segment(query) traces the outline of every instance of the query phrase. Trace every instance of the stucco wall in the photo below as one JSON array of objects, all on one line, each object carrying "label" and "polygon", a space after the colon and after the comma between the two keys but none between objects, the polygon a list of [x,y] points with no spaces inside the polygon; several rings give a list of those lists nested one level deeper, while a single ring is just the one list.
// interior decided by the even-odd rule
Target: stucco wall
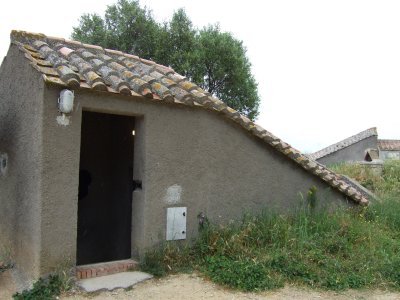
[{"label": "stucco wall", "polygon": [[400,151],[390,151],[382,150],[379,152],[380,158],[380,159],[384,160],[393,159],[400,159]]},{"label": "stucco wall", "polygon": [[363,161],[365,157],[365,151],[369,148],[377,149],[377,136],[372,136],[351,145],[347,147],[332,153],[317,160],[319,162],[325,165],[329,165],[342,162],[346,162]]},{"label": "stucco wall", "polygon": [[79,177],[80,139],[81,126],[80,107],[78,102],[75,108],[74,117],[68,126],[59,125],[56,120],[59,115],[57,108],[57,99],[62,88],[58,87],[54,89],[46,89],[44,95],[45,103],[43,117],[43,147],[42,198],[42,220],[41,227],[42,235],[41,237],[42,251],[40,256],[41,260],[41,272],[44,273],[52,271],[56,268],[67,263],[74,265],[76,261],[77,229],[77,212]]},{"label": "stucco wall", "polygon": [[[153,103],[148,100],[130,98],[112,94],[76,91],[75,96],[75,110],[71,117],[71,124],[65,128],[56,123],[57,111],[54,104],[61,88],[52,87],[45,91],[46,105],[44,119],[44,153],[46,160],[44,167],[43,190],[43,235],[42,272],[49,271],[62,257],[68,257],[73,263],[76,246],[76,238],[78,178],[80,143],[80,129],[82,109],[98,112],[136,116],[135,131],[134,179],[143,180],[143,189],[133,192],[132,215],[132,254],[143,254],[142,250],[159,242],[165,240],[166,220],[166,208],[172,206],[184,206],[188,207],[187,220],[187,239],[191,239],[196,235],[198,228],[197,215],[203,211],[212,222],[225,222],[231,219],[238,219],[246,212],[260,212],[260,209],[275,209],[288,210],[296,208],[300,200],[299,192],[305,194],[311,186],[316,186],[321,201],[330,204],[337,205],[345,203],[342,194],[331,190],[318,178],[308,173],[291,161],[252,136],[237,125],[215,113],[196,108]],[[167,190],[172,186],[180,186],[182,191],[178,203],[168,204]]]},{"label": "stucco wall", "polygon": [[7,172],[4,176],[0,176],[0,248],[4,247],[9,249],[18,269],[29,278],[33,278],[39,275],[40,269],[39,255],[40,251],[40,212],[41,208],[40,201],[40,179],[42,168],[41,148],[42,144],[42,130],[41,121],[43,114],[43,82],[40,75],[26,62],[24,56],[15,46],[11,47],[1,67],[0,74],[0,152],[8,153],[8,167]]}]

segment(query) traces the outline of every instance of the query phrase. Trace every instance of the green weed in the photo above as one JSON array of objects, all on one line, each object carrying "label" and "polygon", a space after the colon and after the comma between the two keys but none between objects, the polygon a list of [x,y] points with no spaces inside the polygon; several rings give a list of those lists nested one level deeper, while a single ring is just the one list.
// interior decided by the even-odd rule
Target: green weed
[{"label": "green weed", "polygon": [[25,290],[20,293],[13,294],[13,299],[18,300],[49,300],[58,299],[58,296],[63,292],[69,291],[74,285],[74,278],[71,276],[70,271],[65,271],[67,270],[64,266],[55,273],[48,276],[49,277],[41,278],[34,283],[32,288]]},{"label": "green weed", "polygon": [[215,282],[224,285],[246,291],[254,291],[265,290],[282,287],[284,282],[278,273],[273,273],[260,262],[254,259],[240,257],[236,258],[230,258],[225,256],[215,255],[213,256],[209,256],[204,259],[205,264],[201,270]]},{"label": "green weed", "polygon": [[62,290],[63,283],[60,276],[56,275],[50,275],[47,279],[41,278],[37,281],[33,285],[32,289],[22,291],[21,293],[17,293],[12,296],[16,300],[50,300],[54,299],[61,294]]}]

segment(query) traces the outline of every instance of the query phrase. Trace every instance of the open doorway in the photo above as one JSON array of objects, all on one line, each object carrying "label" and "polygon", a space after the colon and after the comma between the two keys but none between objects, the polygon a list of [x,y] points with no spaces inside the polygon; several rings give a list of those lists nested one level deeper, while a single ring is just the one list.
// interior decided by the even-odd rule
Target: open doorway
[{"label": "open doorway", "polygon": [[131,240],[133,172],[134,131],[135,127],[135,121],[134,117],[107,114],[91,112],[83,112],[82,119],[81,138],[80,168],[78,206],[77,259],[77,265],[82,265],[131,258]]}]

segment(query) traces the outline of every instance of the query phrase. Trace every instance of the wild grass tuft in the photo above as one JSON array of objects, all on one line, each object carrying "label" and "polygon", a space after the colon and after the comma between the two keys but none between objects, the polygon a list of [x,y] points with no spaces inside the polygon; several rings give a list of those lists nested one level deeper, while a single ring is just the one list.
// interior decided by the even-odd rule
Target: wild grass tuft
[{"label": "wild grass tuft", "polygon": [[157,277],[162,277],[169,273],[186,272],[193,270],[193,265],[191,260],[193,256],[193,249],[186,245],[182,246],[178,246],[171,242],[166,242],[158,247],[151,250],[147,252],[144,258],[141,262],[140,266],[142,271],[148,272],[152,274]]}]

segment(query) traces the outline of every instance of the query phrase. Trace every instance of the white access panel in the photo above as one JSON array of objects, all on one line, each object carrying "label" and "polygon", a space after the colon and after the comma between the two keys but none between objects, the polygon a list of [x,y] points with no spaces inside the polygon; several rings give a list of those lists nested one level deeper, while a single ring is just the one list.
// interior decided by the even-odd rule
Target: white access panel
[{"label": "white access panel", "polygon": [[186,239],[186,224],[187,208],[185,207],[169,207],[171,208],[167,208],[167,223],[166,236],[166,240],[179,240]]}]

